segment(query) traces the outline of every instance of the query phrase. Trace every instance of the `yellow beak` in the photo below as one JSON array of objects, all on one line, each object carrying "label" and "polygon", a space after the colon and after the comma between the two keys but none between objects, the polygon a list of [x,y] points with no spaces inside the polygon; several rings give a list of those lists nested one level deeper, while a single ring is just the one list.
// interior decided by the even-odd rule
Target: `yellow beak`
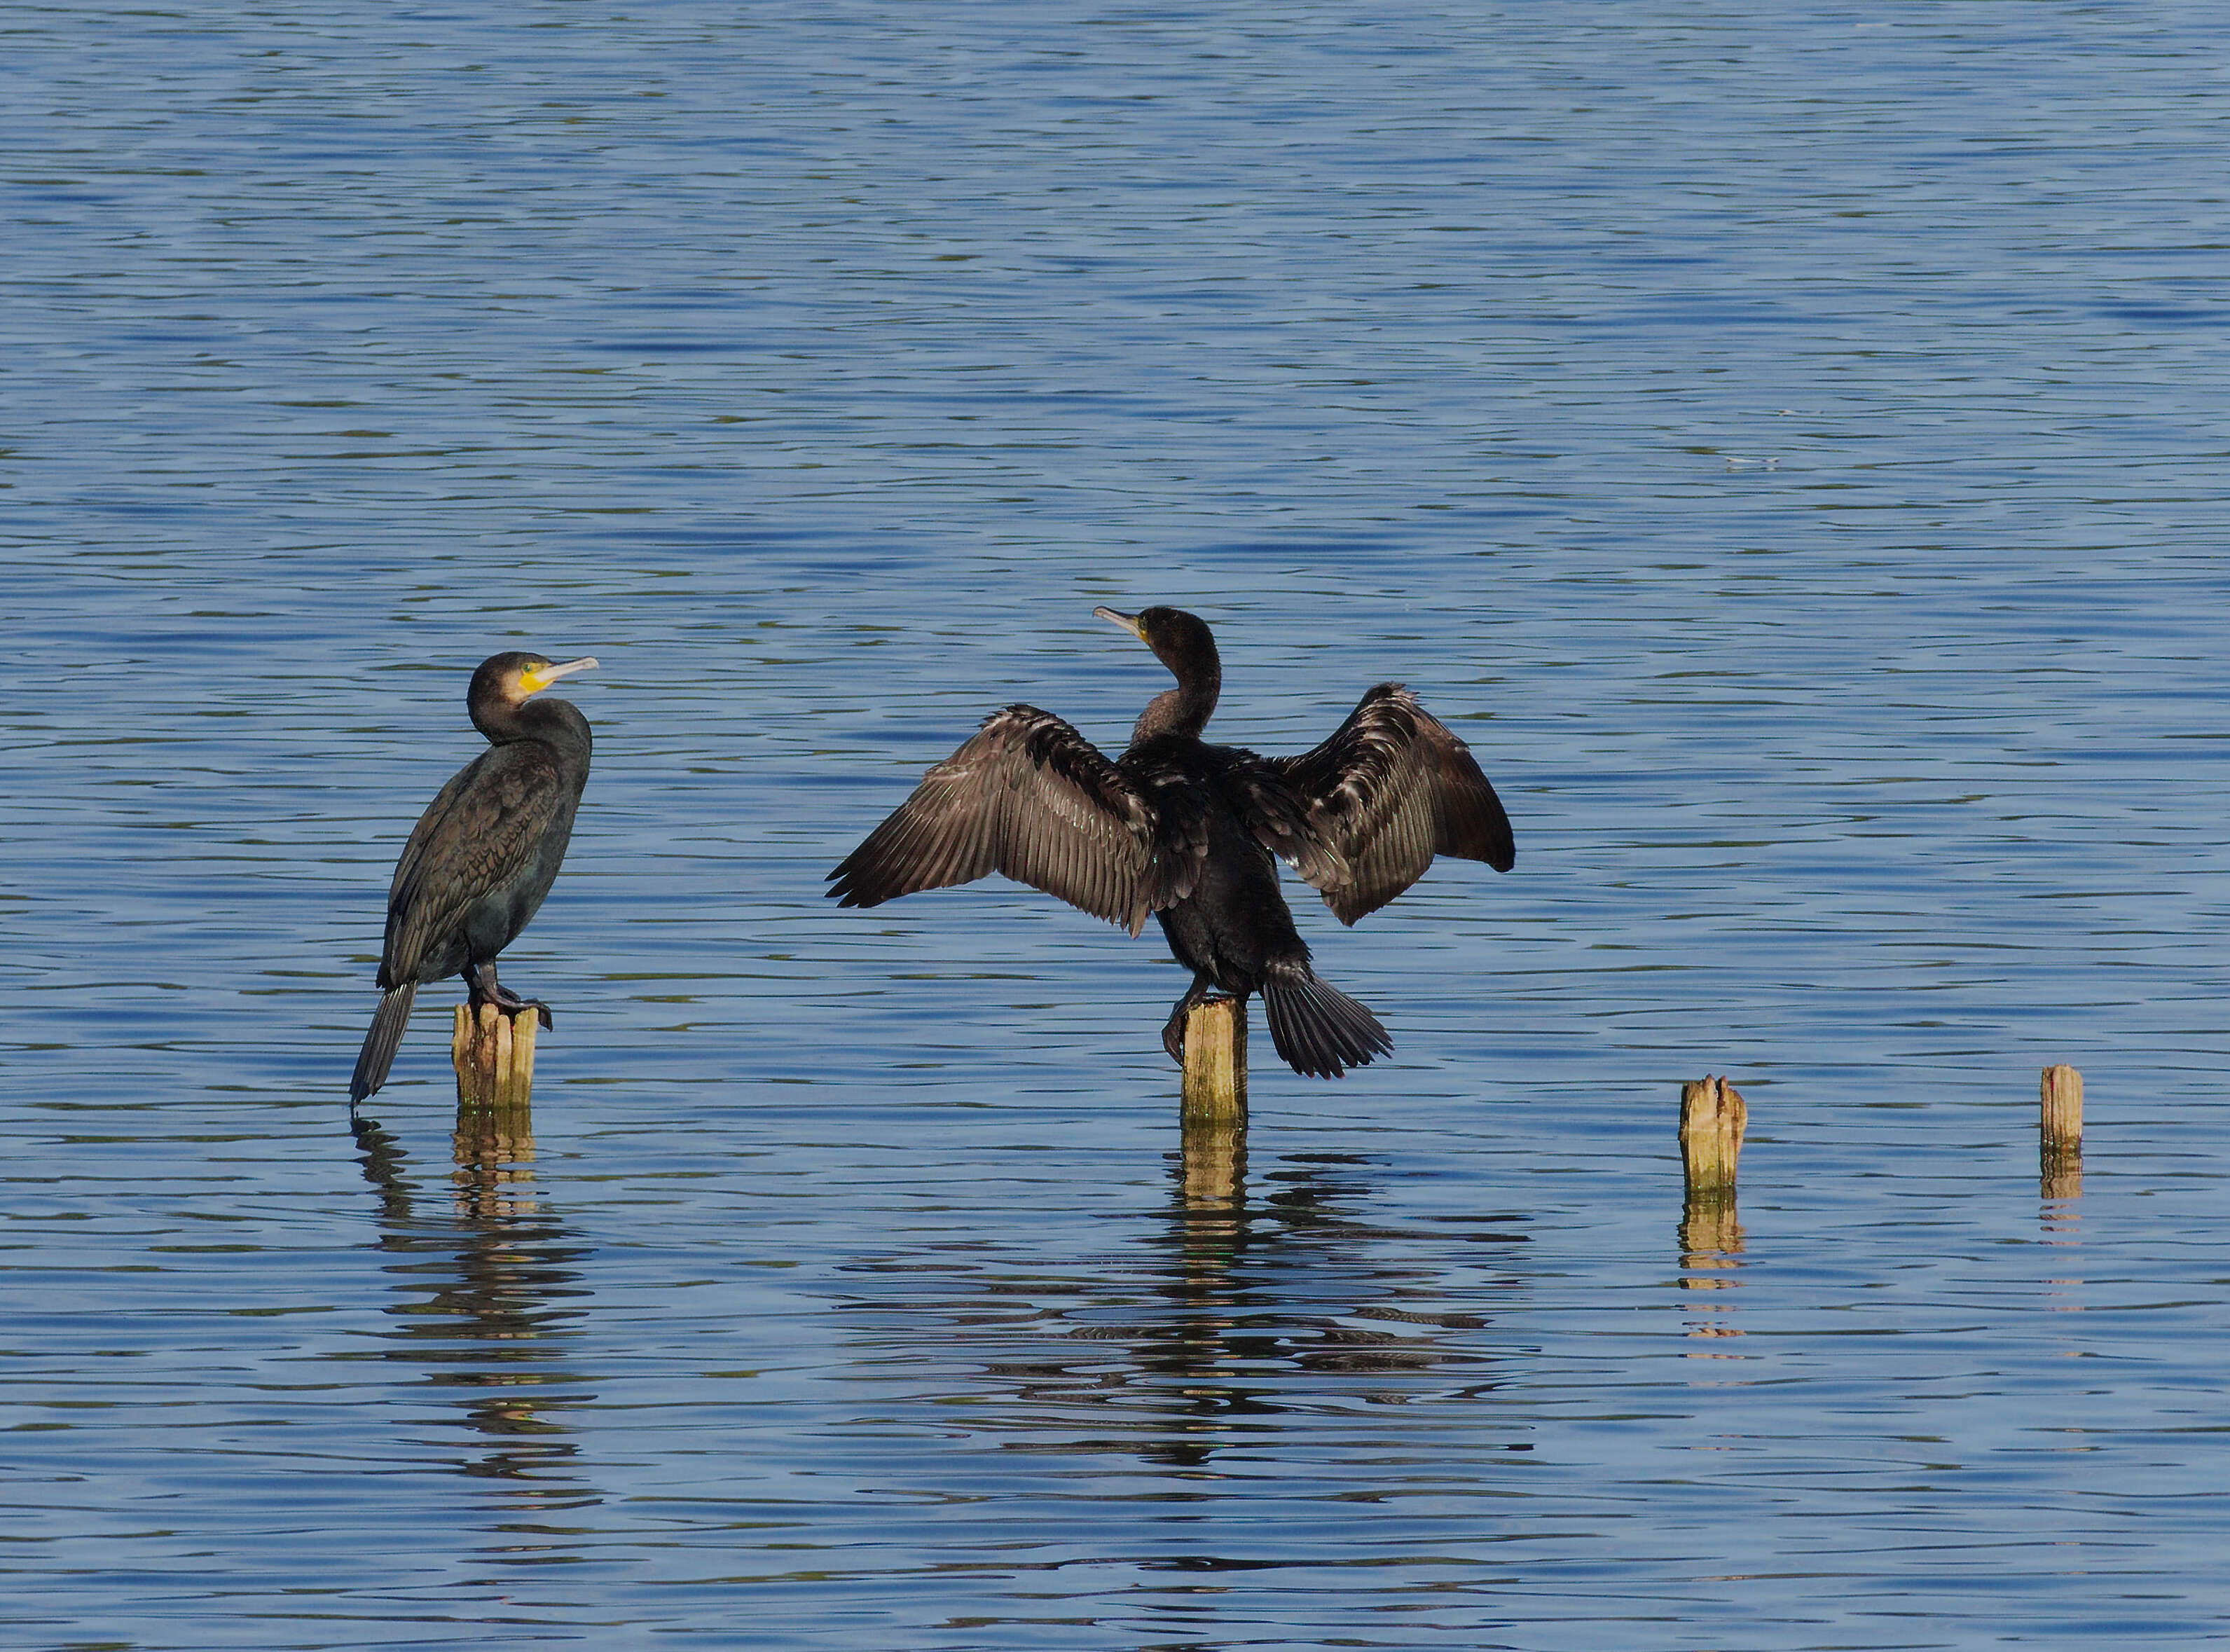
[{"label": "yellow beak", "polygon": [[558,679],[571,674],[596,667],[598,662],[593,656],[586,656],[559,664],[548,664],[522,672],[519,681],[524,693],[532,694],[545,688]]}]

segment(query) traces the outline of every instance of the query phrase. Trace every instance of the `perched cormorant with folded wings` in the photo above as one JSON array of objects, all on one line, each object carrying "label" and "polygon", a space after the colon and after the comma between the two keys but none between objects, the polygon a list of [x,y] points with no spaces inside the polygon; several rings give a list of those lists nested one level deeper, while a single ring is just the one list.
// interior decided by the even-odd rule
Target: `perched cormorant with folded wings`
[{"label": "perched cormorant with folded wings", "polygon": [[550,1025],[548,1006],[519,997],[498,982],[495,959],[536,913],[559,871],[590,768],[592,740],[590,725],[577,708],[563,700],[531,699],[558,680],[598,664],[590,656],[558,665],[538,655],[508,651],[489,657],[475,670],[467,690],[467,714],[491,745],[446,784],[416,825],[401,855],[391,883],[378,984],[383,991],[350,1082],[351,1105],[377,1091],[386,1079],[420,984],[461,972],[474,1007],[490,1000],[509,1013],[532,1006]]},{"label": "perched cormorant with folded wings", "polygon": [[1397,683],[1375,686],[1329,739],[1297,757],[1267,758],[1200,739],[1221,694],[1220,659],[1208,626],[1185,611],[1157,605],[1129,616],[1103,606],[1093,611],[1143,640],[1178,681],[1140,713],[1128,750],[1112,762],[1065,720],[1023,703],[995,713],[832,873],[829,894],[845,907],[873,907],[903,894],[970,882],[996,870],[1138,933],[1150,913],[1159,920],[1174,956],[1195,975],[1163,1029],[1163,1045],[1181,1063],[1186,1014],[1217,989],[1241,1000],[1260,991],[1278,1055],[1301,1074],[1331,1078],[1393,1048],[1372,1011],[1317,977],[1279,888],[1273,855],[1287,861],[1350,926],[1412,886],[1440,854],[1483,861],[1503,872],[1515,862],[1511,828],[1498,797],[1464,743]]}]

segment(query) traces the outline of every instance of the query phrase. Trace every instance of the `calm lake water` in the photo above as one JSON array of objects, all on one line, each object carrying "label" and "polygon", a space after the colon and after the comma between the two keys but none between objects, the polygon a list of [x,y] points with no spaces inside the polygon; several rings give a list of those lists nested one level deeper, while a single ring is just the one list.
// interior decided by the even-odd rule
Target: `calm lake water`
[{"label": "calm lake water", "polygon": [[[0,428],[6,576],[0,881],[0,1643],[27,1648],[1715,1649],[2184,1646],[2228,1639],[2230,862],[2223,823],[2230,50],[2202,5],[337,5],[23,7],[8,14]],[[1296,900],[1324,973],[1381,1013],[1396,1055],[1331,1085],[1259,1061],[1237,1188],[1188,1197],[1159,1024],[1185,979],[1163,952],[1003,881],[853,913],[821,898],[822,874],[989,710],[1028,698],[1113,748],[1164,674],[1092,605],[1196,609],[1225,648],[1224,738],[1282,752],[1320,739],[1372,681],[1401,677],[1473,743],[1517,823],[1516,872],[1451,864],[1352,932]],[[344,1086],[371,1010],[388,871],[418,810],[477,746],[461,702],[472,664],[512,646],[603,660],[568,689],[597,729],[596,765],[566,871],[504,977],[551,1002],[528,1145],[459,1149],[441,990],[353,1126]],[[1729,1072],[1752,1105],[1737,1231],[1682,1231],[1678,1084]],[[2081,1196],[2040,1196],[2036,1074],[2064,1060],[2089,1081]]]}]

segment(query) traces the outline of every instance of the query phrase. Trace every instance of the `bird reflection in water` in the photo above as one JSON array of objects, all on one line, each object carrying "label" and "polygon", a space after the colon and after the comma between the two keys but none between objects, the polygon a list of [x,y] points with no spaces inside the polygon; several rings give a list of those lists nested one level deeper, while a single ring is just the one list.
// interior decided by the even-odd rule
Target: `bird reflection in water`
[{"label": "bird reflection in water", "polygon": [[903,1300],[858,1303],[874,1320],[860,1332],[880,1352],[936,1373],[920,1396],[936,1407],[940,1429],[961,1418],[1012,1449],[1091,1455],[1118,1450],[1176,1470],[1205,1470],[1215,1456],[1266,1431],[1314,1428],[1321,1416],[1489,1391],[1498,1356],[1481,1345],[1486,1317],[1449,1304],[1445,1271],[1452,1239],[1492,1244],[1491,1268],[1506,1262],[1522,1234],[1406,1231],[1372,1226],[1350,1213],[1371,1160],[1344,1152],[1282,1156],[1257,1178],[1238,1139],[1171,1156],[1170,1203],[1140,1242],[1054,1272],[1038,1260],[970,1268],[944,1249],[890,1255],[859,1269],[883,1275]]},{"label": "bird reflection in water", "polygon": [[[1402,1318],[1380,1297],[1429,1277],[1423,1269],[1370,1268],[1368,1294],[1324,1264],[1376,1236],[1341,1211],[1338,1201],[1362,1190],[1340,1178],[1337,1166],[1363,1166],[1359,1156],[1326,1154],[1285,1159],[1251,1200],[1245,1179],[1244,1133],[1238,1131],[1221,1139],[1188,1138],[1178,1159],[1160,1293],[1172,1311],[1160,1323],[1128,1328],[1141,1370],[1151,1378],[1164,1436],[1142,1450],[1151,1460],[1185,1468],[1204,1466],[1236,1423],[1282,1413],[1293,1372],[1363,1378],[1428,1371],[1443,1361],[1443,1351],[1421,1333],[1355,1326],[1352,1320]],[[1365,1391],[1355,1398],[1398,1404],[1398,1395]],[[1348,1291],[1317,1289],[1319,1269],[1324,1284],[1345,1283]],[[1446,1323],[1445,1316],[1423,1315],[1417,1323]]]},{"label": "bird reflection in water", "polygon": [[457,1391],[462,1423],[482,1444],[454,1462],[457,1473],[501,1482],[514,1507],[540,1511],[591,1504],[602,1500],[566,1469],[578,1451],[567,1427],[551,1416],[594,1398],[562,1365],[583,1289],[577,1265],[587,1253],[533,1193],[531,1127],[524,1107],[502,1111],[460,1108],[448,1198],[438,1201],[410,1177],[403,1147],[382,1125],[361,1115],[351,1121],[366,1179],[380,1195],[380,1249],[390,1256],[395,1293],[385,1310],[399,1322],[382,1357],[423,1366],[430,1386]]}]

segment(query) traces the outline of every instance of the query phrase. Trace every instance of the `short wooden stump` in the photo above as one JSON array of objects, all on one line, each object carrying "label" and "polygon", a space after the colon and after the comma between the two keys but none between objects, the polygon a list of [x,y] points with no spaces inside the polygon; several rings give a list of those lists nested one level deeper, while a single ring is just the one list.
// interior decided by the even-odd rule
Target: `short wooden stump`
[{"label": "short wooden stump", "polygon": [[477,1007],[457,1005],[453,1023],[452,1052],[460,1107],[490,1108],[527,1106],[530,1100],[539,1012],[531,1007],[507,1016],[493,1003],[482,1003]]}]

